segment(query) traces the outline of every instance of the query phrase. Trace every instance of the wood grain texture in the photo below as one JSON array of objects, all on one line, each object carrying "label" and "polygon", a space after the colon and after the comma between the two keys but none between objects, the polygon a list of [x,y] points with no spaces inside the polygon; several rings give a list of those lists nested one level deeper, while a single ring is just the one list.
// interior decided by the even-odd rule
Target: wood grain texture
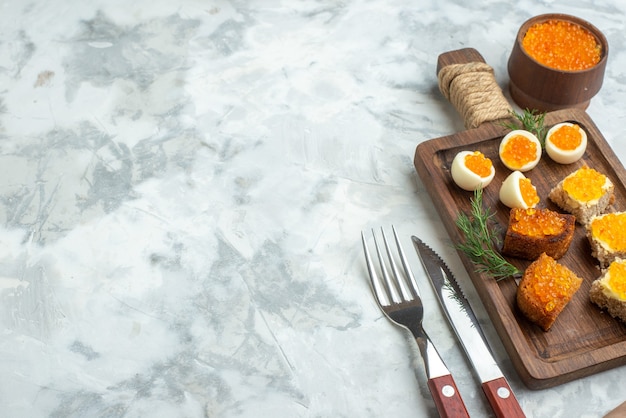
[{"label": "wood grain texture", "polygon": [[[547,388],[595,373],[626,364],[626,326],[589,302],[588,294],[592,281],[601,275],[598,263],[591,255],[591,249],[582,226],[578,225],[569,250],[560,261],[583,279],[583,284],[549,331],[545,332],[527,320],[518,310],[515,303],[516,283],[512,279],[497,282],[487,275],[476,272],[473,263],[459,251],[460,257],[521,380],[531,389]],[[500,141],[508,130],[497,123],[490,122],[473,129],[420,143],[415,150],[414,165],[436,207],[453,242],[458,243],[464,238],[454,223],[460,211],[469,212],[473,193],[461,190],[451,179],[450,168],[454,155],[463,150],[479,150],[494,162],[497,175],[483,193],[484,205],[495,212],[494,220],[504,233],[508,221],[509,209],[499,201],[499,187],[510,171],[500,161],[498,151]],[[561,179],[585,164],[607,175],[615,185],[616,200],[610,211],[626,211],[626,170],[587,113],[580,109],[565,109],[546,114],[545,123],[548,128],[560,122],[573,122],[578,124],[588,133],[588,147],[582,159],[575,163],[567,165],[557,164],[544,154],[539,164],[526,174],[537,188],[541,201],[538,206],[560,211],[548,198],[548,193]],[[519,269],[525,269],[531,261],[509,258]],[[460,55],[460,59],[469,59],[466,51]]]},{"label": "wood grain texture", "polygon": [[526,416],[508,383],[504,377],[501,377],[494,380],[482,383],[482,388],[494,413],[497,418],[525,418]]},{"label": "wood grain texture", "polygon": [[438,412],[441,418],[469,418],[469,414],[456,384],[451,374],[445,375],[429,379],[427,383]]},{"label": "wood grain texture", "polygon": [[[513,46],[507,67],[510,80],[509,87],[513,100],[522,108],[539,109],[543,111],[552,111],[567,108],[574,108],[586,109],[592,97],[596,95],[602,86],[608,55],[608,42],[600,30],[587,21],[574,16],[556,13],[551,13],[533,17],[525,22],[520,28]],[[538,63],[525,52],[522,46],[523,38],[530,27],[553,19],[573,23],[583,27],[596,38],[596,42],[601,46],[601,60],[594,66],[582,71],[563,71],[554,69]]]}]

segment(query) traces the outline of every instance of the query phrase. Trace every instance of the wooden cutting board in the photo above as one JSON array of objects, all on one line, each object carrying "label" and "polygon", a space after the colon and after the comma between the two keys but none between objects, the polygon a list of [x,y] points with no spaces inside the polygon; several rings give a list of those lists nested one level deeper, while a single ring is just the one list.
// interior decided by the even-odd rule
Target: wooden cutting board
[{"label": "wooden cutting board", "polygon": [[[521,380],[531,389],[547,388],[605,370],[626,364],[626,326],[589,302],[588,294],[591,283],[600,275],[598,263],[591,255],[591,250],[583,227],[577,224],[574,239],[567,253],[560,261],[583,279],[583,285],[549,331],[545,332],[527,320],[518,310],[515,302],[516,284],[512,278],[497,282],[489,276],[475,271],[475,265],[460,251],[460,257]],[[498,151],[500,140],[509,131],[498,122],[488,120],[476,128],[420,143],[416,148],[414,165],[438,211],[453,243],[462,242],[463,238],[455,223],[459,212],[469,212],[472,192],[463,191],[451,179],[450,168],[454,155],[463,150],[482,151],[495,164],[496,176],[483,193],[484,205],[495,212],[494,219],[504,232],[508,222],[509,209],[499,201],[499,187],[510,171],[500,162]],[[547,197],[549,192],[561,179],[585,164],[607,175],[615,185],[616,199],[611,211],[626,211],[626,170],[591,119],[583,109],[567,109],[548,113],[544,119],[547,128],[561,122],[573,122],[578,124],[588,133],[588,147],[582,159],[573,164],[561,165],[554,162],[544,153],[538,166],[525,174],[537,188],[541,201],[538,206],[560,211]],[[438,70],[451,63],[461,63],[476,59],[484,62],[482,56],[472,48],[445,53],[440,56]],[[509,258],[519,269],[525,269],[531,262]]]}]

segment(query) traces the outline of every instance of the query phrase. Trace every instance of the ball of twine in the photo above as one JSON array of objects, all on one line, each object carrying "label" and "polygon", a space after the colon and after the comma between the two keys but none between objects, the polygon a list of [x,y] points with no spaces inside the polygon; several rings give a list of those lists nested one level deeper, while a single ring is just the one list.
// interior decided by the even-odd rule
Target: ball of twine
[{"label": "ball of twine", "polygon": [[484,122],[507,118],[511,115],[512,108],[503,94],[495,79],[493,70],[488,64],[479,62],[472,62],[464,64],[454,64],[443,67],[438,73],[439,88],[442,93],[452,104],[464,119],[466,128],[476,128]]}]

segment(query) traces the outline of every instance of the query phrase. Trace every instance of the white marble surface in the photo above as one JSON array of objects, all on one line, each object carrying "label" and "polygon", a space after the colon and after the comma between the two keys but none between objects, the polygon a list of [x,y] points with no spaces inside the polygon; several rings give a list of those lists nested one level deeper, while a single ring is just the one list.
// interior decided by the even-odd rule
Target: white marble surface
[{"label": "white marble surface", "polygon": [[[373,226],[394,224],[406,239],[417,233],[442,253],[462,280],[468,278],[411,163],[415,147],[422,141],[464,129],[461,119],[436,89],[435,66],[440,52],[475,46],[494,68],[501,87],[507,85],[506,63],[518,26],[529,17],[548,12],[565,12],[588,19],[604,32],[611,46],[604,86],[587,111],[625,162],[626,49],[624,42],[626,4],[613,1],[482,1],[449,0],[241,1],[35,1],[5,0],[0,3],[0,413],[1,417],[395,417],[432,416],[435,412],[413,342],[381,316],[367,285],[359,233]],[[470,293],[495,353],[529,417],[599,417],[626,399],[623,367],[546,390],[532,391],[523,387],[474,293]],[[442,317],[429,288],[424,288],[428,329],[455,376],[472,416],[491,415],[478,385]]]}]

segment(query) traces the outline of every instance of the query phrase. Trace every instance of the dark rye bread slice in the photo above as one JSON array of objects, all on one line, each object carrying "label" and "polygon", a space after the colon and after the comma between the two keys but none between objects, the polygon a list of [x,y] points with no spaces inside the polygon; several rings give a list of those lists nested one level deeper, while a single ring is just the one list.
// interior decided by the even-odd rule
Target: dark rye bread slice
[{"label": "dark rye bread slice", "polygon": [[[504,238],[502,252],[505,255],[530,260],[536,260],[543,252],[555,259],[561,258],[568,250],[574,236],[576,219],[573,215],[559,213],[546,208],[542,209],[524,209],[514,208],[510,210],[508,227]],[[549,234],[530,235],[515,231],[520,222],[535,222],[539,225],[550,220],[558,220],[561,225],[559,230]]]},{"label": "dark rye bread slice", "polygon": [[539,326],[544,331],[548,331],[582,284],[582,279],[566,267],[544,253],[542,253],[524,272],[516,293],[517,306],[527,319]]}]

